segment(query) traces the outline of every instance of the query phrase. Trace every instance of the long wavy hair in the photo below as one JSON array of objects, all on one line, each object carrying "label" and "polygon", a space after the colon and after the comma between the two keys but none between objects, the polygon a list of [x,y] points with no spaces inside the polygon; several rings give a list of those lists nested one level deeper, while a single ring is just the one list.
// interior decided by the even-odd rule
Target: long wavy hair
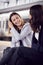
[{"label": "long wavy hair", "polygon": [[30,14],[32,17],[30,21],[31,26],[34,32],[40,31],[40,25],[41,27],[43,23],[42,20],[42,6],[40,5],[35,5],[31,7],[30,10]]}]

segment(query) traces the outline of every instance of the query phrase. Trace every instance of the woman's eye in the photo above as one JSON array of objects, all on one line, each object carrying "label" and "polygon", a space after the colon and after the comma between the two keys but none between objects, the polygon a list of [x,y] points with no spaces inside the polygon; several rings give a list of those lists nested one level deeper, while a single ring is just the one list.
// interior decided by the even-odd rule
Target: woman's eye
[{"label": "woman's eye", "polygon": [[18,17],[15,18],[18,19]]},{"label": "woman's eye", "polygon": [[16,19],[12,20],[15,21],[15,20]]}]

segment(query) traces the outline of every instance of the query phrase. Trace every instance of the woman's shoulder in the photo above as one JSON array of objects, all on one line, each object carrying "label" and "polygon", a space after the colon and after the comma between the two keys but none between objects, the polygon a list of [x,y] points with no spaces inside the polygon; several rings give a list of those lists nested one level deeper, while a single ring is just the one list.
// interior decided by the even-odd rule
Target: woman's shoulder
[{"label": "woman's shoulder", "polygon": [[28,22],[26,22],[23,27],[23,28],[26,27],[27,27],[31,24]]},{"label": "woman's shoulder", "polygon": [[30,25],[30,23],[28,22],[26,22],[25,25]]},{"label": "woman's shoulder", "polygon": [[23,27],[22,30],[23,32],[24,28],[26,30],[27,28],[28,32],[32,32],[32,29],[29,22],[26,22]]}]

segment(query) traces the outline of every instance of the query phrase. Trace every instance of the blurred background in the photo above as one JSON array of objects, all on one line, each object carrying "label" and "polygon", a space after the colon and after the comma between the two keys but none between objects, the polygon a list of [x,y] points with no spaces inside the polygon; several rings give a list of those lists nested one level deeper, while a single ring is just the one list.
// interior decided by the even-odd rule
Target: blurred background
[{"label": "blurred background", "polygon": [[18,12],[25,21],[29,21],[29,9],[32,5],[39,4],[43,5],[43,0],[0,0],[0,60],[1,58],[3,54],[2,54],[4,49],[7,47],[9,47],[11,42],[11,34],[7,32],[9,31],[8,24],[9,17],[11,13],[15,11]]}]

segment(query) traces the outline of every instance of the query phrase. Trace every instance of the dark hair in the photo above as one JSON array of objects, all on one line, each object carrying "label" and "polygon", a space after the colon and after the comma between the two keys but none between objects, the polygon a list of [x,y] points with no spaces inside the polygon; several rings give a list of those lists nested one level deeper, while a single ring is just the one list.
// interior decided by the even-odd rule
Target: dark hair
[{"label": "dark hair", "polygon": [[38,30],[40,30],[40,25],[42,25],[42,6],[40,5],[35,5],[31,7],[30,10],[30,14],[32,17],[30,21],[32,29],[36,32]]}]

